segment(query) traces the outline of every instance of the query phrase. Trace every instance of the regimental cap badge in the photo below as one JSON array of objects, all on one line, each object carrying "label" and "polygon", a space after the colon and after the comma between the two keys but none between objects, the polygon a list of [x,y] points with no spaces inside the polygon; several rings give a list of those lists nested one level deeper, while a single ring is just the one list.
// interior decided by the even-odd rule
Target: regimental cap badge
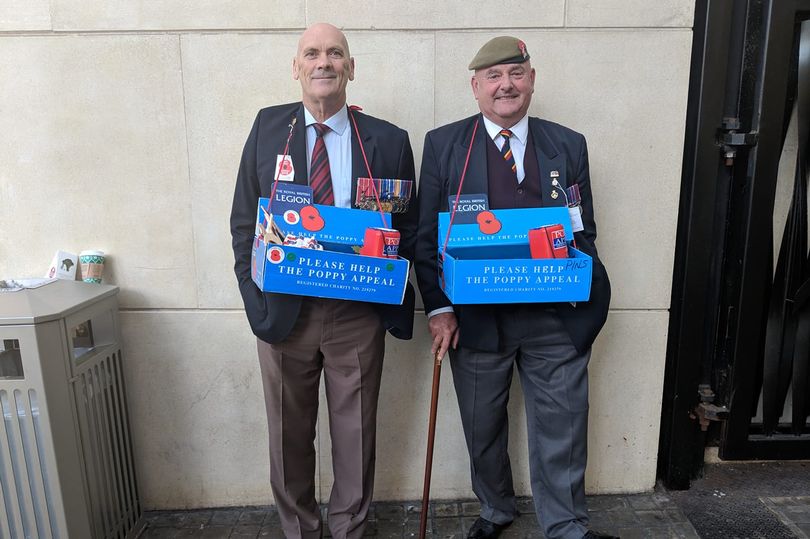
[{"label": "regimental cap badge", "polygon": [[528,59],[528,54],[526,45],[522,40],[518,40],[518,47],[522,56],[524,59]]}]

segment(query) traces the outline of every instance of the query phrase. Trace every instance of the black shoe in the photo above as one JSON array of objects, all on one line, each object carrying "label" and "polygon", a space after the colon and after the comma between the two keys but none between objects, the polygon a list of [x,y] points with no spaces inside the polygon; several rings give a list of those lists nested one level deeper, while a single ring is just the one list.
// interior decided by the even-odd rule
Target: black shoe
[{"label": "black shoe", "polygon": [[583,537],[583,539],[620,539],[620,537],[592,530],[589,530]]},{"label": "black shoe", "polygon": [[512,523],[502,524],[498,524],[479,517],[474,523],[468,532],[467,539],[496,539],[507,526]]}]

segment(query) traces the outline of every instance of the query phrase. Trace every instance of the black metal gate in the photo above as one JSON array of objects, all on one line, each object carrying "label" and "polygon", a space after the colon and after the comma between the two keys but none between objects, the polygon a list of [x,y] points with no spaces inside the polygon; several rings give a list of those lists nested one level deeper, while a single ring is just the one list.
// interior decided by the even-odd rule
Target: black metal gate
[{"label": "black metal gate", "polygon": [[[783,459],[810,458],[810,394],[810,263],[808,259],[807,176],[810,141],[810,21],[810,0],[697,0],[683,174],[674,274],[659,457],[659,475],[670,488],[684,488],[701,471],[707,436],[719,443],[721,459]],[[787,181],[794,192],[786,221],[774,223],[774,209],[778,186],[782,190]],[[777,182],[786,140],[794,162],[782,163],[783,181]],[[774,227],[782,237],[774,265]]]}]

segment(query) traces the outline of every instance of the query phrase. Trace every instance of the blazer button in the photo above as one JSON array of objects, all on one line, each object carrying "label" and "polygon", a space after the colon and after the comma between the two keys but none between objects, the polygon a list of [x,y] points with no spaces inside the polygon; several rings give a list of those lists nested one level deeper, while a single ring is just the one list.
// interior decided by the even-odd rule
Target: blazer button
[{"label": "blazer button", "polygon": [[524,191],[523,188],[518,188],[517,191],[518,194],[523,194]]}]

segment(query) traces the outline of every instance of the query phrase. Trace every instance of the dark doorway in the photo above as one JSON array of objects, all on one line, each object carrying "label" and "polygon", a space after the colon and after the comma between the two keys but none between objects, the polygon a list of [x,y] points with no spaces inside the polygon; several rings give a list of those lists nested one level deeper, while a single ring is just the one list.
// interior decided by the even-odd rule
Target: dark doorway
[{"label": "dark doorway", "polygon": [[[810,119],[810,22],[810,0],[697,0],[683,172],[675,261],[659,454],[659,476],[669,488],[685,488],[701,472],[706,444],[718,445],[721,459],[785,459],[810,458],[810,431],[806,421],[810,408],[810,267],[807,243],[807,168]],[[782,206],[788,207],[787,216],[779,216]],[[787,186],[788,196],[777,197]]]}]

